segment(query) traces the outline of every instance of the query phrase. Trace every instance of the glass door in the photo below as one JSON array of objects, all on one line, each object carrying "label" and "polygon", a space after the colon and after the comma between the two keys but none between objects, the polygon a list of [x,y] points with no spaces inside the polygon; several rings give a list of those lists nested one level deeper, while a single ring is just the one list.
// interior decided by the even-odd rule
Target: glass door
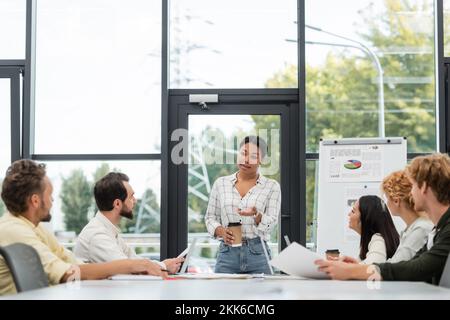
[{"label": "glass door", "polygon": [[[191,257],[189,270],[193,272],[210,272],[214,270],[219,242],[208,233],[205,222],[205,215],[208,204],[212,186],[219,177],[231,175],[239,170],[237,166],[237,156],[240,144],[245,136],[257,135],[266,141],[268,146],[267,155],[262,162],[260,173],[265,177],[275,180],[280,184],[282,193],[281,210],[276,225],[271,227],[270,239],[268,243],[273,257],[285,246],[283,235],[289,235],[291,240],[300,234],[299,213],[296,209],[296,200],[292,198],[290,190],[296,190],[292,185],[299,181],[295,178],[299,163],[293,165],[287,160],[298,155],[297,139],[289,133],[298,110],[296,95],[279,98],[275,101],[258,102],[258,97],[253,97],[249,102],[249,97],[231,98],[222,95],[219,103],[203,105],[194,103],[186,103],[187,97],[177,96],[171,97],[170,108],[174,111],[169,119],[171,130],[169,181],[171,185],[176,185],[177,189],[170,189],[168,233],[172,236],[168,238],[168,248],[174,250],[173,255],[180,252],[196,238],[196,249]],[[180,156],[182,161],[173,158]],[[178,147],[184,143],[184,148]],[[283,98],[287,100],[282,103]]]},{"label": "glass door", "polygon": [[[202,272],[208,272],[212,271],[215,263],[219,241],[215,240],[207,232],[205,224],[205,216],[212,185],[219,177],[231,175],[238,171],[237,164],[237,158],[240,142],[247,136],[253,135],[261,137],[268,145],[268,153],[264,160],[260,170],[261,175],[281,183],[280,156],[281,156],[280,133],[281,115],[251,115],[247,114],[235,115],[190,114],[188,119],[189,141],[188,186],[187,204],[188,216],[188,238],[190,243],[195,236],[197,240],[198,252],[197,259],[191,262],[193,271]],[[279,220],[272,230],[271,236],[268,242],[272,255],[277,254],[280,229]]]}]

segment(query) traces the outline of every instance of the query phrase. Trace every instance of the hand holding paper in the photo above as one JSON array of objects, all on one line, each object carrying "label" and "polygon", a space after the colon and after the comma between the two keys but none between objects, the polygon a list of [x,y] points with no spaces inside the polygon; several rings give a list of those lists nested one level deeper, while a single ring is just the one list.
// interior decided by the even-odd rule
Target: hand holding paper
[{"label": "hand holding paper", "polygon": [[279,255],[270,261],[271,265],[286,273],[290,275],[309,278],[318,279],[325,279],[329,278],[326,274],[318,270],[318,266],[313,263],[324,258],[316,253],[312,252],[299,244],[293,241],[290,246],[281,251]]}]

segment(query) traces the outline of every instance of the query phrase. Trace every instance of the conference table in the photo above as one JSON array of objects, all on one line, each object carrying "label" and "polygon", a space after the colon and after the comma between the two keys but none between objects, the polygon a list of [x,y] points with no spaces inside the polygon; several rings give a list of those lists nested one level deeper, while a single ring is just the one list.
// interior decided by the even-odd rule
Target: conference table
[{"label": "conference table", "polygon": [[450,300],[450,289],[436,286],[421,282],[386,282],[369,283],[365,281],[304,280],[268,279],[259,278],[255,279],[216,279],[212,280],[200,279],[143,280],[107,280],[85,281],[59,285],[25,292],[0,298],[0,299],[35,300],[43,299],[58,300],[64,299],[85,300],[105,299],[110,300],[124,299],[139,300],[147,299],[152,300],[288,300],[314,300],[318,299],[335,300],[395,300],[399,299],[414,300]]}]

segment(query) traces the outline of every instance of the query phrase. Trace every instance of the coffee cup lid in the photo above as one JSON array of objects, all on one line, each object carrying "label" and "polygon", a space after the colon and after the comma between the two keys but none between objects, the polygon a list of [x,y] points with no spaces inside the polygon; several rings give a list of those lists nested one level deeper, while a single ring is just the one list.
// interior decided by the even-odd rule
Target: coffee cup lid
[{"label": "coffee cup lid", "polygon": [[230,223],[229,222],[228,227],[238,226],[240,226],[243,224],[240,222],[232,222],[234,223]]}]

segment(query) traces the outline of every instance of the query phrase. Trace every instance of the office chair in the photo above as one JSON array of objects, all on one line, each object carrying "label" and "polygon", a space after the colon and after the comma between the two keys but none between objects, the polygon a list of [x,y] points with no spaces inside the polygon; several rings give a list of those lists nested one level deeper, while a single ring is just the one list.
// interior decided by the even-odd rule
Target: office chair
[{"label": "office chair", "polygon": [[441,276],[439,286],[447,288],[450,288],[450,254],[447,258],[447,260],[443,271]]},{"label": "office chair", "polygon": [[17,292],[21,292],[45,287],[49,286],[47,275],[45,273],[39,256],[35,249],[28,245],[20,243],[16,243],[4,247],[0,247],[0,255],[4,257],[6,264],[10,270],[16,287]]}]

